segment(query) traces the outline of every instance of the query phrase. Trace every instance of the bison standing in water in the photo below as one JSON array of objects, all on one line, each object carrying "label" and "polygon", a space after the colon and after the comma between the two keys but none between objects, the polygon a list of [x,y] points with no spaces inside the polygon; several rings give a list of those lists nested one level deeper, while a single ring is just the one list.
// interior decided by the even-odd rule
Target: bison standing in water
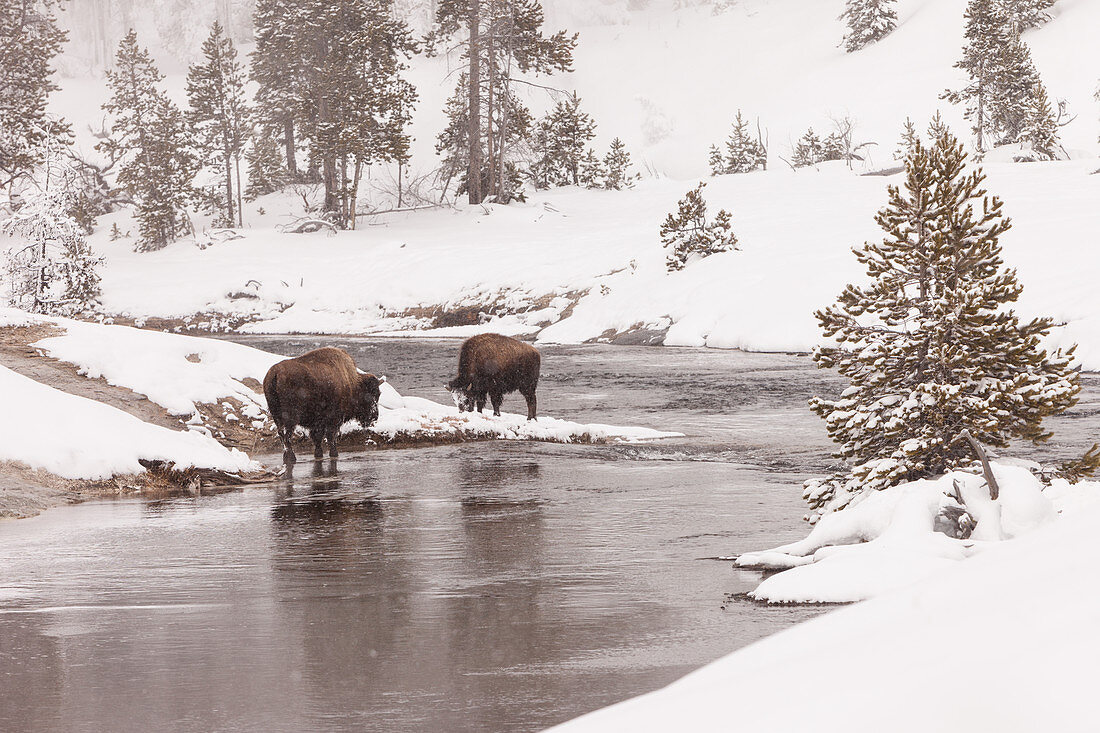
[{"label": "bison standing in water", "polygon": [[278,363],[271,367],[264,379],[263,386],[269,409],[284,447],[284,463],[293,464],[296,460],[291,444],[296,427],[300,425],[308,429],[315,447],[314,458],[323,458],[322,440],[328,438],[330,458],[338,457],[337,440],[339,428],[346,422],[355,418],[365,429],[377,420],[381,381],[372,374],[360,374],[350,356],[340,349],[325,347]]},{"label": "bison standing in water", "polygon": [[533,347],[515,339],[498,334],[489,333],[475,336],[465,341],[461,347],[457,377],[447,385],[459,410],[481,412],[484,408],[487,395],[491,402],[494,416],[499,416],[504,394],[518,390],[526,399],[528,410],[528,420],[536,419],[536,390],[540,372],[540,353]]}]

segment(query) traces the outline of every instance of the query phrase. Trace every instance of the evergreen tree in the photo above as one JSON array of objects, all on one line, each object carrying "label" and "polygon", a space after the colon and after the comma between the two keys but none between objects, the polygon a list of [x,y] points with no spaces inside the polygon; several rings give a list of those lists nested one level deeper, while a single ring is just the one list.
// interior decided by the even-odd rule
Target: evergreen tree
[{"label": "evergreen tree", "polygon": [[580,162],[579,183],[589,189],[603,187],[606,174],[606,170],[602,161],[596,153],[594,149],[589,148]]},{"label": "evergreen tree", "polygon": [[750,135],[747,121],[743,119],[741,111],[738,110],[730,135],[726,143],[726,159],[725,172],[733,174],[751,172],[762,167],[766,161],[766,154],[760,141]]},{"label": "evergreen tree", "polygon": [[668,271],[681,270],[693,261],[714,254],[738,249],[736,237],[731,229],[731,214],[725,210],[719,210],[713,222],[707,222],[707,204],[703,197],[705,182],[701,182],[696,188],[690,191],[678,203],[677,214],[669,214],[660,228],[660,236],[664,248],[671,250],[667,256],[666,263]]},{"label": "evergreen tree", "polygon": [[1033,153],[1034,158],[1038,160],[1057,160],[1060,143],[1057,132],[1058,128],[1055,116],[1044,87],[1040,82],[1031,98],[1032,106],[1027,115],[1023,129],[1020,135],[1020,141],[1029,145]]},{"label": "evergreen tree", "polygon": [[966,173],[964,149],[951,134],[943,134],[929,150],[918,140],[907,159],[904,186],[889,186],[888,203],[875,218],[886,235],[881,243],[868,243],[853,251],[871,279],[870,285],[847,285],[836,304],[816,313],[824,334],[837,345],[818,348],[813,355],[819,366],[837,369],[851,384],[838,399],[813,398],[811,408],[825,420],[830,436],[841,446],[838,455],[851,463],[851,471],[807,483],[805,496],[816,513],[842,508],[858,493],[941,473],[972,461],[971,453],[959,436],[964,429],[985,444],[1001,448],[1016,437],[1041,443],[1050,436],[1042,428],[1042,419],[1072,407],[1080,388],[1077,371],[1072,364],[1072,352],[1048,354],[1040,344],[1054,324],[1048,317],[1024,322],[1007,306],[1017,300],[1022,290],[1014,271],[1003,266],[999,238],[1010,226],[999,199],[986,197],[981,170]]},{"label": "evergreen tree", "polygon": [[[479,161],[494,159],[493,169],[483,165],[473,167],[481,171],[480,191],[492,191],[481,198],[504,204],[514,200],[522,200],[522,178],[518,166],[525,142],[532,136],[533,119],[529,110],[509,89],[508,96],[495,98],[491,116],[482,116],[477,137],[480,142]],[[443,159],[443,192],[448,192],[452,181],[457,181],[457,194],[468,194],[467,178],[471,167],[469,161],[468,77],[463,73],[454,92],[446,103],[444,110],[448,123],[446,128],[437,136],[436,151]],[[549,187],[549,171],[538,172],[537,161],[531,167],[529,174],[538,188]],[[489,157],[488,140],[493,140],[493,155]]]},{"label": "evergreen tree", "polygon": [[67,134],[68,126],[49,117],[46,111],[48,95],[57,88],[51,81],[53,59],[60,51],[67,37],[66,33],[58,27],[53,11],[60,4],[55,0],[5,0],[0,7],[0,187],[7,187],[17,179],[28,174],[43,161],[39,156],[43,140],[48,136],[60,137]]},{"label": "evergreen tree", "polygon": [[221,202],[222,224],[226,226],[243,225],[243,217],[240,208],[240,159],[249,131],[249,110],[245,98],[243,68],[236,60],[237,52],[231,40],[224,35],[221,25],[215,20],[208,37],[202,47],[204,62],[190,66],[187,81],[187,93],[190,106],[187,117],[195,132],[203,163],[223,169],[224,198]]},{"label": "evergreen tree", "polygon": [[915,125],[908,116],[905,121],[901,138],[895,151],[893,156],[895,160],[903,161],[907,159],[914,149],[919,138]]},{"label": "evergreen tree", "polygon": [[298,178],[297,147],[295,121],[300,115],[300,101],[306,97],[306,83],[302,60],[305,55],[296,48],[301,40],[299,33],[303,20],[303,7],[294,0],[256,0],[253,22],[255,30],[255,48],[251,55],[251,77],[257,85],[255,100],[257,122],[263,137],[282,140],[286,177],[291,180]]},{"label": "evergreen tree", "polygon": [[825,152],[824,143],[811,127],[797,143],[790,163],[795,167],[804,167],[813,166],[825,160]]},{"label": "evergreen tree", "polygon": [[74,171],[63,162],[56,146],[48,144],[35,156],[43,162],[45,171],[39,188],[27,194],[21,206],[8,218],[0,223],[0,232],[15,240],[15,244],[3,252],[2,260],[7,305],[32,312],[68,316],[87,316],[99,309],[101,258],[94,255],[85,238],[85,229],[71,214],[75,201],[73,192],[79,190]]},{"label": "evergreen tree", "polygon": [[712,175],[721,175],[726,173],[726,165],[725,158],[720,148],[716,145],[711,144],[708,154],[708,164]]},{"label": "evergreen tree", "polygon": [[102,107],[114,116],[109,138],[97,145],[97,149],[122,162],[117,182],[132,194],[136,204],[140,235],[137,246],[139,250],[161,249],[190,227],[185,208],[193,193],[191,182],[197,166],[182,113],[157,86],[162,77],[146,51],[138,46],[135,32],[131,30],[120,43],[116,57],[116,67],[106,73],[112,97]]},{"label": "evergreen tree", "polygon": [[896,28],[897,16],[892,6],[895,0],[847,0],[845,10],[840,19],[845,21],[848,28],[844,38],[845,50],[850,53],[857,51],[887,36]]},{"label": "evergreen tree", "polygon": [[1030,52],[1003,6],[987,0],[970,0],[965,16],[967,21],[963,57],[955,66],[969,73],[971,81],[964,89],[944,92],[943,97],[954,103],[966,104],[965,117],[972,122],[978,151],[985,151],[987,142],[992,146],[1016,142],[1035,108],[1035,91],[1040,80],[1031,59]]},{"label": "evergreen tree", "polygon": [[[451,144],[461,141],[465,146],[464,152],[450,151],[445,154],[452,163],[462,159],[468,167],[459,186],[466,191],[470,204],[478,204],[490,196],[499,201],[507,195],[503,184],[511,147],[508,143],[518,136],[510,129],[515,120],[506,112],[518,104],[512,89],[514,69],[524,73],[545,73],[570,70],[576,38],[560,31],[546,38],[541,31],[544,19],[541,3],[537,0],[439,0],[432,30],[426,39],[429,56],[448,39],[460,33],[466,35],[462,44],[467,69],[460,87],[467,93],[461,103],[465,108],[460,115],[448,101],[449,128],[439,138]],[[466,120],[467,130],[461,135],[451,128],[456,119]]]},{"label": "evergreen tree", "polygon": [[283,157],[276,139],[263,134],[255,134],[252,138],[252,143],[244,154],[248,165],[248,185],[245,191],[245,198],[250,201],[280,189],[288,181],[288,175]]},{"label": "evergreen tree", "polygon": [[1049,12],[1057,0],[999,0],[1015,26],[1017,32],[1042,25],[1051,20]]},{"label": "evergreen tree", "polygon": [[637,174],[630,174],[631,158],[622,141],[617,137],[611,142],[608,154],[603,158],[604,174],[604,188],[611,190],[618,190],[633,187],[634,181],[638,178]]},{"label": "evergreen tree", "polygon": [[589,115],[581,111],[579,98],[574,93],[570,98],[557,104],[554,109],[539,121],[534,147],[540,170],[544,170],[551,184],[560,186],[581,184],[581,165],[588,143],[594,138],[596,125]]}]

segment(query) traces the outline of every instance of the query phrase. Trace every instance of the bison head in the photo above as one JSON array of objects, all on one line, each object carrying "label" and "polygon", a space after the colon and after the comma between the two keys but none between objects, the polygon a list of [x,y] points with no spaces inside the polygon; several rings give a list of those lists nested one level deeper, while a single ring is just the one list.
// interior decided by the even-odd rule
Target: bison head
[{"label": "bison head", "polygon": [[370,427],[377,420],[379,413],[380,386],[381,380],[372,374],[360,374],[356,398],[356,418],[364,428]]},{"label": "bison head", "polygon": [[460,379],[456,379],[448,383],[447,387],[459,412],[471,412],[475,411],[475,400],[472,389],[473,385],[468,383],[464,384]]}]

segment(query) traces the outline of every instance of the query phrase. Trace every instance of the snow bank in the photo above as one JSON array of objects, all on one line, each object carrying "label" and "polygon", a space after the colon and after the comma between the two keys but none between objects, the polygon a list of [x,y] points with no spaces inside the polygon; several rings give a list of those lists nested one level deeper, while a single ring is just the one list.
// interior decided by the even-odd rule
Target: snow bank
[{"label": "snow bank", "polygon": [[[1095,661],[1100,653],[1100,584],[1094,581],[1098,556],[1095,539],[1100,507],[1094,502],[1019,539],[993,544],[967,562],[953,563],[923,582],[823,616],[760,641],[695,672],[665,688],[585,716],[553,729],[557,733],[757,730],[834,732],[867,731],[917,732],[938,731],[1024,733],[1041,730],[1084,731],[1095,729]],[[1079,493],[1100,494],[1100,483],[1078,485]]]},{"label": "snow bank", "polygon": [[[823,516],[804,540],[761,552],[743,554],[735,560],[739,567],[790,568],[764,580],[750,595],[755,599],[776,602],[843,602],[860,600],[913,584],[985,549],[992,543],[1025,535],[1056,519],[1056,503],[1029,469],[1014,465],[992,464],[1001,490],[998,501],[991,501],[983,477],[957,471],[934,480],[922,480],[863,495],[843,510]],[[967,511],[976,523],[968,540],[954,539],[937,530],[936,522],[946,508],[962,509],[954,496],[957,485]],[[1059,487],[1059,498],[1076,497],[1077,491]]]},{"label": "snow bank", "polygon": [[0,414],[0,460],[15,461],[70,479],[106,479],[116,475],[141,473],[145,470],[138,462],[138,458],[171,461],[179,468],[194,466],[234,472],[260,469],[259,465],[239,450],[225,448],[211,437],[193,431],[175,431],[147,423],[125,412],[101,403],[54,389],[0,366],[0,394],[4,395],[4,404]]}]

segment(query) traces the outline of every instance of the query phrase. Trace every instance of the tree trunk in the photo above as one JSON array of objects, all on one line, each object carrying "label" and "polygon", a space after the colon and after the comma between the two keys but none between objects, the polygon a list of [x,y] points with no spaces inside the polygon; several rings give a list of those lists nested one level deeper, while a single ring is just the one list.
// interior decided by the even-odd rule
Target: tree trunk
[{"label": "tree trunk", "polygon": [[224,150],[225,160],[225,184],[227,200],[226,201],[226,225],[232,228],[235,218],[234,213],[234,193],[233,186],[231,157],[228,150]]},{"label": "tree trunk", "polygon": [[480,7],[479,0],[470,0],[468,16],[469,33],[468,114],[468,168],[467,177],[468,199],[470,204],[480,204],[484,197],[481,184],[482,158],[480,131],[481,106],[480,101],[480,39],[479,35]]},{"label": "tree trunk", "polygon": [[287,170],[291,178],[296,178],[298,173],[296,162],[294,127],[293,119],[287,118],[284,122],[284,140]]},{"label": "tree trunk", "polygon": [[357,215],[356,211],[357,205],[357,193],[361,177],[362,162],[356,158],[355,164],[353,181],[351,187],[349,198],[349,221],[350,229],[355,230],[357,227]]},{"label": "tree trunk", "polygon": [[240,166],[240,158],[239,154],[235,154],[234,159],[236,174],[236,185],[238,224],[239,226],[243,227],[243,210],[241,185]]}]

